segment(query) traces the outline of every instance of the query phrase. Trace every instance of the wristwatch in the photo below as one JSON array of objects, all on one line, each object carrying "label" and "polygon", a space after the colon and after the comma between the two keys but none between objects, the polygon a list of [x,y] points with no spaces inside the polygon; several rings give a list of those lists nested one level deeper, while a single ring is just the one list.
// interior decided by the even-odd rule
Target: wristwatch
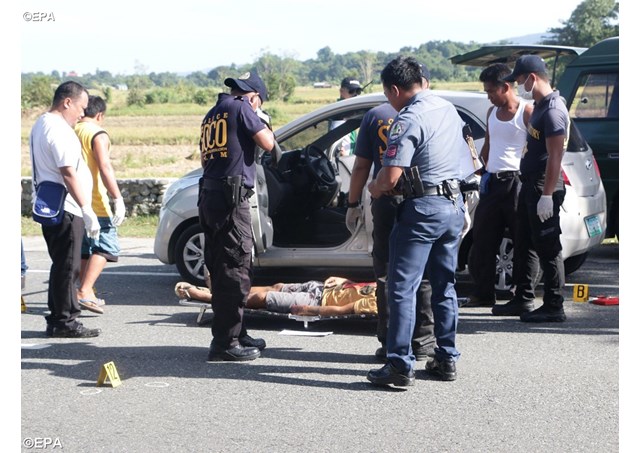
[{"label": "wristwatch", "polygon": [[358,201],[351,203],[352,202],[347,202],[347,206],[348,208],[352,208],[359,207],[360,206],[360,202],[358,199]]}]

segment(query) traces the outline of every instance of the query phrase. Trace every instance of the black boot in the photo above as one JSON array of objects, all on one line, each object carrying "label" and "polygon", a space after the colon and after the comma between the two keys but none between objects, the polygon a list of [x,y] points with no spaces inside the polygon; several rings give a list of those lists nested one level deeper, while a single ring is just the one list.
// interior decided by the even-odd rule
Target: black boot
[{"label": "black boot", "polygon": [[520,316],[525,313],[533,311],[534,307],[533,301],[527,299],[527,301],[515,298],[505,304],[499,305],[497,304],[493,306],[492,310],[492,314],[496,316]]}]

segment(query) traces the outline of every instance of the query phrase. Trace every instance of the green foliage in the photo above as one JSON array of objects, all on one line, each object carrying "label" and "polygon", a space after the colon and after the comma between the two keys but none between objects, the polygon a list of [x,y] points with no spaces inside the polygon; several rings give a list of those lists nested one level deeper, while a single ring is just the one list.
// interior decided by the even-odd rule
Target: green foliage
[{"label": "green foliage", "polygon": [[256,63],[257,71],[261,76],[265,82],[270,100],[288,100],[292,95],[296,85],[296,79],[292,74],[300,63],[295,60],[287,57],[283,58],[269,53],[265,53],[259,57]]},{"label": "green foliage", "polygon": [[201,88],[196,90],[193,96],[193,102],[199,105],[213,105],[215,102],[219,90],[211,88]]},{"label": "green foliage", "polygon": [[21,99],[22,108],[25,109],[47,106],[51,104],[55,90],[56,80],[49,76],[39,75],[32,78],[27,82],[23,84]]},{"label": "green foliage", "polygon": [[619,3],[615,0],[585,0],[576,7],[571,16],[567,21],[563,21],[564,27],[551,28],[547,31],[554,34],[554,38],[544,41],[544,44],[555,44],[582,47],[590,47],[602,40],[610,37],[619,36],[619,30],[618,18],[619,10]]},{"label": "green foliage", "polygon": [[145,103],[145,97],[141,89],[137,88],[131,88],[128,93],[127,98],[127,106],[143,106]]},{"label": "green foliage", "polygon": [[104,87],[102,91],[105,99],[105,102],[108,104],[112,102],[113,98],[113,91],[111,87],[107,86],[105,87]]}]

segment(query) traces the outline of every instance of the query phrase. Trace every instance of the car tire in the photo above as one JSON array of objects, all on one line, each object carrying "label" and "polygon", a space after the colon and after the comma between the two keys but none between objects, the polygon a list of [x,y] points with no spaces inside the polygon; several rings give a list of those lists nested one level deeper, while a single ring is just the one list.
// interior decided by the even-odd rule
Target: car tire
[{"label": "car tire", "polygon": [[205,286],[204,273],[205,264],[204,259],[204,234],[201,226],[197,223],[185,229],[180,235],[176,243],[174,256],[176,266],[182,278],[192,284],[199,286]]},{"label": "car tire", "polygon": [[[508,300],[513,297],[515,286],[513,282],[513,251],[514,253],[513,242],[506,231],[503,237],[496,255],[496,266],[495,285],[496,299],[501,300]],[[470,248],[468,261],[469,274],[473,277],[476,273],[470,258],[473,251],[473,243]],[[542,278],[542,269],[538,267],[534,281],[534,287],[538,285]]]},{"label": "car tire", "polygon": [[572,256],[564,260],[565,275],[568,275],[578,270],[585,262],[588,255],[588,251],[584,253],[579,255]]}]

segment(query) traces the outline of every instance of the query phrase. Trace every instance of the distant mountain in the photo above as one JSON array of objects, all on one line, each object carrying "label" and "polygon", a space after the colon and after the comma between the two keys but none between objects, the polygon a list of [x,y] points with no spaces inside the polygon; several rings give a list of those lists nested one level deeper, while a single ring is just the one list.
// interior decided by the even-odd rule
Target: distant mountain
[{"label": "distant mountain", "polygon": [[543,41],[552,37],[552,33],[539,33],[535,34],[530,34],[517,37],[513,37],[504,39],[504,41],[514,44],[525,45],[529,45],[542,44],[542,40]]}]

